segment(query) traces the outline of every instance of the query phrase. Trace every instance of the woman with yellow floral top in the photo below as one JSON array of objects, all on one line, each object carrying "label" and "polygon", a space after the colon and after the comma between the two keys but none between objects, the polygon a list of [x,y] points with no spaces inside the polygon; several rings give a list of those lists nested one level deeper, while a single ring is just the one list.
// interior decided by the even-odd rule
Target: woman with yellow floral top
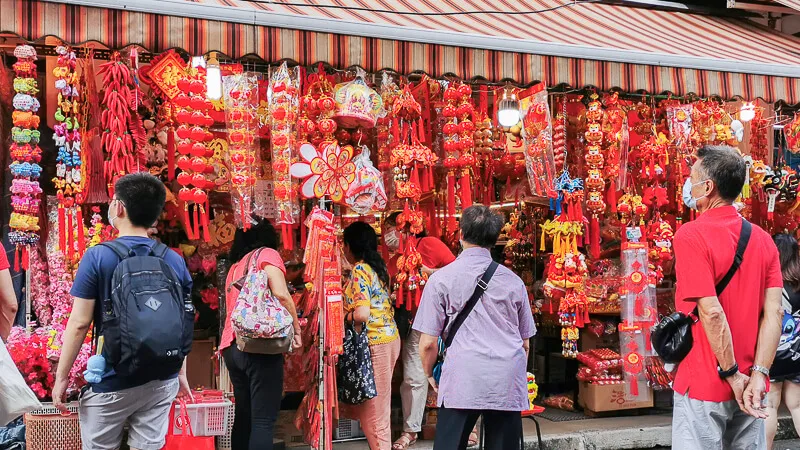
[{"label": "woman with yellow floral top", "polygon": [[344,229],[344,254],[349,263],[353,265],[353,269],[345,287],[345,319],[360,324],[366,323],[368,338],[378,396],[354,407],[369,443],[371,450],[391,450],[391,425],[390,421],[391,401],[391,383],[394,366],[400,354],[401,346],[389,294],[389,277],[386,265],[378,251],[378,244],[377,234],[371,226],[363,222],[356,222]]}]

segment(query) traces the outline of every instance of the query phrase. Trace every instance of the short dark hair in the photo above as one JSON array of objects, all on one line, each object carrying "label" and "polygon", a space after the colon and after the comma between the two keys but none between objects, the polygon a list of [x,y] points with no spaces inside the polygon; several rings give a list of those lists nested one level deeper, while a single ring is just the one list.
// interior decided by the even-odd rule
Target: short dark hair
[{"label": "short dark hair", "polygon": [[734,201],[740,194],[744,185],[746,177],[746,163],[735,148],[728,146],[713,146],[707,145],[702,147],[697,151],[696,155],[700,161],[701,166],[707,177],[713,181],[716,188],[721,198],[727,201]]},{"label": "short dark hair", "polygon": [[123,176],[116,181],[114,191],[115,196],[125,207],[129,220],[133,226],[145,228],[149,228],[157,221],[163,210],[166,199],[166,189],[163,183],[156,177],[146,172],[140,172]]},{"label": "short dark hair", "polygon": [[473,205],[463,211],[460,223],[461,233],[462,240],[470,244],[486,248],[491,248],[496,244],[505,221],[501,216],[495,213],[489,208],[483,205]]},{"label": "short dark hair", "polygon": [[228,255],[231,263],[237,263],[252,251],[262,248],[269,248],[277,250],[279,242],[278,235],[274,227],[268,219],[260,219],[257,223],[251,226],[246,230],[239,228],[236,230],[231,248]]}]

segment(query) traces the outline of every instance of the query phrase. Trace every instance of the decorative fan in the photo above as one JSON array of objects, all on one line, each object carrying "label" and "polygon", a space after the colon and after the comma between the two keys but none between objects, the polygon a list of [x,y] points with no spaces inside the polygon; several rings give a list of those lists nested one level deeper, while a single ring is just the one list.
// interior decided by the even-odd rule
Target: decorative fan
[{"label": "decorative fan", "polygon": [[312,144],[305,144],[300,147],[300,155],[303,162],[294,163],[291,167],[290,172],[292,176],[303,180],[300,192],[306,198],[320,198],[327,195],[335,202],[341,202],[350,186],[355,180],[356,167],[352,161],[353,153],[353,148],[349,146],[341,147],[335,142],[324,142],[322,152],[318,152]]}]

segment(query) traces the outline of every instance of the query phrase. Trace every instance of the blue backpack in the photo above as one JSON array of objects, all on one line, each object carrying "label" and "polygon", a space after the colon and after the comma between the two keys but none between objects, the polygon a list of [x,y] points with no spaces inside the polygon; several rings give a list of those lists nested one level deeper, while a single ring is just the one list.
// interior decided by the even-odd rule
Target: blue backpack
[{"label": "blue backpack", "polygon": [[[166,245],[159,243],[152,246],[141,244],[130,248],[117,240],[100,244],[114,251],[120,260],[113,273],[110,297],[102,301],[100,332],[104,338],[103,354],[108,368],[113,368],[118,375],[128,377],[141,375],[164,377],[173,375],[179,371],[192,346],[195,311],[190,298],[184,295],[182,284],[179,277],[164,258],[169,250]],[[147,252],[136,252],[142,248],[146,248]]]}]

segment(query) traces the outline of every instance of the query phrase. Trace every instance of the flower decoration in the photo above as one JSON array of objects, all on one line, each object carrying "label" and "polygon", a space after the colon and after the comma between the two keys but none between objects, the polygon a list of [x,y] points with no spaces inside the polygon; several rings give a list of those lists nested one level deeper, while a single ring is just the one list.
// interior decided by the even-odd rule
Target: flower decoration
[{"label": "flower decoration", "polygon": [[210,287],[200,291],[201,301],[209,307],[210,309],[215,311],[219,309],[219,290],[215,287]]},{"label": "flower decoration", "polygon": [[334,202],[341,202],[350,186],[355,180],[356,167],[352,160],[354,149],[350,146],[341,147],[335,142],[325,142],[321,154],[311,144],[304,144],[300,149],[300,155],[303,161],[293,164],[291,168],[291,175],[302,180],[301,194],[307,198],[321,198],[328,195]]}]

